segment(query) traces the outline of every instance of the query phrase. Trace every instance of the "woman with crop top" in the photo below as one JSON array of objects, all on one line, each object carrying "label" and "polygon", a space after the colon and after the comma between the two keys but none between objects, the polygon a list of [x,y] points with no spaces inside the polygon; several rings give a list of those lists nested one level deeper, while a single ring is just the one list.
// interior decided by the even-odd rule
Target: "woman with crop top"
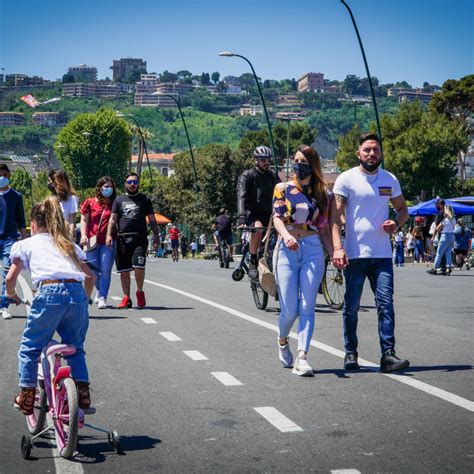
[{"label": "woman with crop top", "polygon": [[[38,366],[38,358],[57,330],[63,343],[74,345],[76,349],[75,355],[66,356],[78,388],[79,406],[86,411],[90,409],[89,379],[84,350],[84,342],[88,327],[88,303],[93,284],[94,277],[85,261],[84,252],[72,242],[60,205],[56,197],[51,196],[33,207],[31,213],[31,228],[33,236],[14,244],[11,251],[12,265],[6,278],[6,296],[19,304],[21,300],[15,292],[17,277],[22,269],[30,270],[33,285],[38,288],[28,315],[19,352],[19,384],[22,392],[14,398],[15,405],[26,415],[33,413]],[[82,285],[83,282],[87,283],[88,296]]]},{"label": "woman with crop top", "polygon": [[[316,150],[306,145],[300,145],[294,157],[294,177],[290,182],[277,184],[274,191],[273,204],[273,221],[279,237],[273,258],[273,266],[277,283],[280,307],[278,346],[280,360],[285,368],[293,366],[293,373],[302,376],[313,376],[313,370],[309,364],[307,357],[314,327],[316,298],[325,267],[325,258],[321,240],[330,255],[334,252],[328,228],[328,220],[329,198],[323,178],[319,156]],[[295,362],[289,347],[288,337],[295,320],[299,315],[297,356]]]}]

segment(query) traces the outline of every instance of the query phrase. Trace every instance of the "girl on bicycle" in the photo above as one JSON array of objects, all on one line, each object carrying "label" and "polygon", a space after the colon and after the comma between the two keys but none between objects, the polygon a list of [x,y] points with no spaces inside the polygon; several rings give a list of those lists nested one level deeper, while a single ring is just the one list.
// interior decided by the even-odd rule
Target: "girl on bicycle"
[{"label": "girl on bicycle", "polygon": [[[319,154],[311,146],[301,145],[294,156],[294,176],[291,181],[277,184],[274,191],[273,204],[273,222],[279,236],[273,257],[273,261],[281,309],[279,319],[279,332],[278,343],[280,360],[285,367],[293,367],[293,373],[302,376],[313,376],[313,371],[307,358],[314,327],[316,298],[325,268],[325,257],[322,242],[330,256],[334,251],[328,227],[329,198],[323,178]],[[297,356],[295,362],[289,347],[288,337],[295,320],[299,315]]]},{"label": "girl on bicycle", "polygon": [[[37,289],[28,314],[19,352],[19,385],[22,391],[14,399],[15,405],[26,415],[33,413],[38,366],[38,359],[42,350],[50,342],[56,330],[61,337],[63,343],[74,345],[77,353],[67,357],[74,378],[78,387],[79,406],[84,409],[89,409],[91,404],[89,389],[89,379],[83,346],[88,327],[88,302],[94,282],[94,276],[85,261],[85,253],[72,242],[58,199],[52,196],[47,198],[41,203],[34,205],[31,211],[31,225],[32,237],[15,243],[11,251],[12,265],[6,278],[6,296],[18,304],[22,301],[15,292],[17,278],[22,268],[30,271],[33,284]],[[81,285],[84,281],[86,285],[89,296]]]},{"label": "girl on bicycle", "polygon": [[[84,201],[81,206],[80,210],[81,216],[81,238],[80,243],[86,251],[87,261],[94,265],[99,271],[94,273],[96,278],[95,283],[97,291],[95,299],[98,309],[107,309],[106,301],[111,281],[111,273],[114,260],[114,243],[110,246],[105,245],[108,224],[110,219],[112,206],[116,196],[116,187],[112,178],[108,176],[104,176],[99,179],[96,185],[95,192],[95,196]],[[95,239],[95,245],[89,244]]]}]

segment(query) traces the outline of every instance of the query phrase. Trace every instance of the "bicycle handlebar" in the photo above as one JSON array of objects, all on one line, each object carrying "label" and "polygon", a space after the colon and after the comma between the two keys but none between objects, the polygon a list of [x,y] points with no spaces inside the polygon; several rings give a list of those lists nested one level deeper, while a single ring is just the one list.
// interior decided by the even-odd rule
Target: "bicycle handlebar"
[{"label": "bicycle handlebar", "polygon": [[267,229],[267,227],[243,227],[239,229],[241,230],[253,233],[259,231],[266,231]]}]

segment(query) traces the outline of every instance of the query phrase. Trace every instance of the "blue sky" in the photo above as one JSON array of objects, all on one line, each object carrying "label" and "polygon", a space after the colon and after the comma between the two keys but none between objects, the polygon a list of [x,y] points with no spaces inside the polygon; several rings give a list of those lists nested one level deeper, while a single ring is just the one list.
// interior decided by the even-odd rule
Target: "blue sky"
[{"label": "blue sky", "polygon": [[[99,79],[111,75],[112,60],[124,57],[139,57],[146,60],[149,72],[188,70],[194,73],[219,71],[222,75],[248,73],[248,65],[238,58],[221,58],[216,55],[223,50],[233,51],[248,57],[253,63],[258,75],[264,79],[298,78],[305,72],[323,72],[328,79],[343,80],[347,74],[366,76],[361,54],[348,12],[339,0],[195,0],[78,0],[0,0],[0,66],[8,73],[23,73],[53,79],[61,77],[71,65],[84,64],[97,66]],[[456,79],[474,72],[473,47],[474,2],[470,0],[347,0],[356,18],[365,48],[371,74],[384,83],[405,80],[415,86],[428,82],[441,85],[447,79]]]}]

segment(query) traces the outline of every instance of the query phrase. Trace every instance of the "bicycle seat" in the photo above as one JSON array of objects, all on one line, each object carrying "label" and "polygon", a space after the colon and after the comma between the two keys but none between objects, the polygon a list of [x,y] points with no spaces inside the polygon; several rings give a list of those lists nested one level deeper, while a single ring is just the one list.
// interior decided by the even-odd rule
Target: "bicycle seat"
[{"label": "bicycle seat", "polygon": [[52,356],[57,354],[61,354],[65,356],[71,355],[75,354],[76,350],[75,346],[71,345],[63,344],[57,344],[50,346],[47,350],[46,355],[47,357]]}]

